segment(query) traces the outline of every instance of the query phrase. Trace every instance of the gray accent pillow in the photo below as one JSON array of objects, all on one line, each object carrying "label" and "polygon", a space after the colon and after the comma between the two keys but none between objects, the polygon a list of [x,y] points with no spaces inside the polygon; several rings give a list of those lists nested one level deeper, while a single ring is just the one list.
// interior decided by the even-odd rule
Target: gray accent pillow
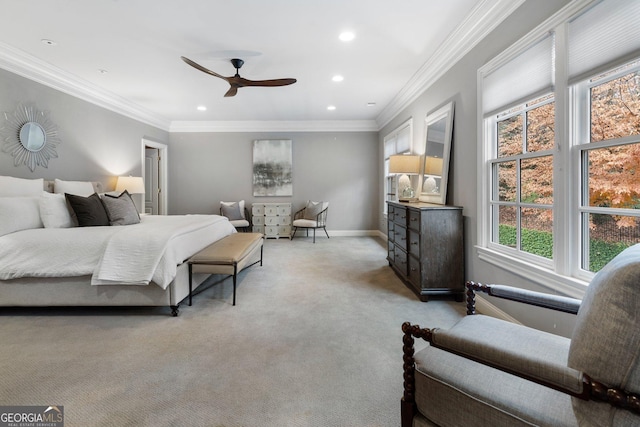
[{"label": "gray accent pillow", "polygon": [[[584,372],[592,378],[609,386],[625,388],[627,392],[640,394],[640,298],[637,293],[640,282],[640,243],[624,250],[595,275],[587,289],[578,313],[569,351],[568,366]],[[626,424],[621,419],[631,415],[630,411],[615,409],[605,404],[583,400],[573,397],[573,406],[579,422],[591,425],[608,425],[613,418],[621,422],[614,425],[639,425],[640,417],[633,415],[634,423]]]},{"label": "gray accent pillow", "polygon": [[109,220],[107,213],[101,200],[96,192],[88,197],[86,197],[65,193],[65,197],[71,207],[76,215],[78,221],[78,225],[82,227],[87,226],[109,226]]},{"label": "gray accent pillow", "polygon": [[308,201],[306,207],[304,214],[304,219],[307,219],[315,221],[317,220],[317,216],[322,210],[323,202],[321,201],[318,202]]},{"label": "gray accent pillow", "polygon": [[221,206],[222,215],[226,217],[231,221],[244,219],[238,201],[233,203],[223,203]]},{"label": "gray accent pillow", "polygon": [[118,196],[106,194],[103,196],[102,201],[105,207],[109,220],[110,225],[114,226],[121,225],[128,225],[140,223],[140,217],[136,207],[129,193],[126,190]]}]

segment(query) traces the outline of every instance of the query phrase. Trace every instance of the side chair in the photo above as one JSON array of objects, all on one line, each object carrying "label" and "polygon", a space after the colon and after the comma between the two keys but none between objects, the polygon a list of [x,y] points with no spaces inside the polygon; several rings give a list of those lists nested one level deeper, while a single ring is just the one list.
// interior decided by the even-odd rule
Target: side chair
[{"label": "side chair", "polygon": [[[484,285],[467,281],[467,315],[450,329],[427,329],[408,323],[403,324],[404,394],[401,403],[402,427],[453,426],[640,426],[640,243],[624,250],[594,276],[582,300],[535,292],[502,285]],[[475,292],[578,315],[571,339],[475,313]],[[415,353],[414,338],[422,338],[430,344]]]},{"label": "side chair", "polygon": [[329,202],[313,201],[307,201],[306,205],[295,213],[292,224],[293,228],[291,239],[294,237],[298,228],[306,229],[306,235],[308,236],[309,229],[313,229],[313,243],[315,243],[316,229],[323,229],[328,239],[329,237],[326,227],[327,211],[328,213]]},{"label": "side chair", "polygon": [[236,202],[228,202],[220,201],[220,215],[228,218],[230,222],[238,231],[247,232],[251,231],[250,214],[249,216],[248,210],[245,205],[245,201],[243,200]]}]

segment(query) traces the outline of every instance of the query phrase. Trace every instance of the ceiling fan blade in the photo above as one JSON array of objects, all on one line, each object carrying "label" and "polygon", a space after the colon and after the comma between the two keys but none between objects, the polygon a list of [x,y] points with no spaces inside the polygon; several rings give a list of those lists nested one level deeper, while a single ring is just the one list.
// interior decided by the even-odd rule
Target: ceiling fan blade
[{"label": "ceiling fan blade", "polygon": [[240,77],[237,81],[238,84],[242,86],[252,86],[273,87],[284,86],[294,84],[297,80],[294,78],[272,79],[268,80],[251,80]]},{"label": "ceiling fan blade", "polygon": [[183,56],[181,56],[181,58],[184,62],[197,69],[201,71],[214,76],[225,80],[228,81],[229,78],[221,75],[204,67],[189,59]]},{"label": "ceiling fan blade", "polygon": [[224,97],[231,97],[236,95],[238,88],[237,86],[231,86],[229,90],[225,93]]}]

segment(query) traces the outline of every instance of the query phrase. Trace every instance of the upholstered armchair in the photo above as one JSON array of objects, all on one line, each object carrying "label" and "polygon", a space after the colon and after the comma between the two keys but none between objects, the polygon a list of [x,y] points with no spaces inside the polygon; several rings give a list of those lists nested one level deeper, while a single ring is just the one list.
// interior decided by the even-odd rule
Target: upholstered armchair
[{"label": "upholstered armchair", "polygon": [[249,232],[251,229],[250,216],[244,202],[246,201],[242,200],[237,202],[228,202],[220,201],[220,215],[227,217],[232,225],[239,231]]},{"label": "upholstered armchair", "polygon": [[298,228],[306,229],[306,235],[308,236],[309,229],[313,229],[313,243],[315,243],[316,229],[323,229],[328,239],[329,237],[326,227],[326,222],[329,203],[327,202],[321,202],[307,201],[306,206],[296,212],[292,223],[293,231],[291,235],[291,240],[294,237]]},{"label": "upholstered armchair", "polygon": [[[416,325],[404,324],[404,394],[401,405],[402,427],[443,426],[639,426],[640,419],[640,243],[625,250],[594,276],[582,301],[504,286],[467,283],[467,315],[449,330],[423,329]],[[475,294],[479,291],[497,297],[576,314],[576,326],[570,339],[475,313]],[[430,344],[415,353],[414,338],[422,338]]]}]

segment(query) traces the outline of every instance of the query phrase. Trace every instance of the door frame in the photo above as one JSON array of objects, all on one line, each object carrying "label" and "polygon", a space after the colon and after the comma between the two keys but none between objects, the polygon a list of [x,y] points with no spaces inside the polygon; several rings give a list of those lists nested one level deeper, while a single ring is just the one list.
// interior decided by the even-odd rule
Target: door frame
[{"label": "door frame", "polygon": [[143,137],[141,145],[141,154],[142,176],[146,183],[145,170],[145,148],[151,148],[158,149],[160,158],[159,167],[159,177],[158,182],[160,191],[158,195],[158,199],[159,215],[168,215],[168,146],[164,144],[147,137]]}]

